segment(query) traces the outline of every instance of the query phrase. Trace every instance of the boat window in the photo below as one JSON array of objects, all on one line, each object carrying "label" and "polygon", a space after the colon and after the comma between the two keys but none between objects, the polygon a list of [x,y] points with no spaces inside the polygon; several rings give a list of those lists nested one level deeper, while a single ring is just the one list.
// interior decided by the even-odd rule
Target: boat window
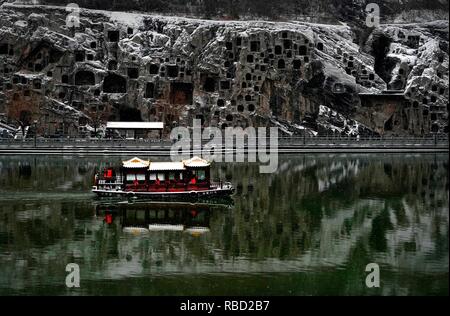
[{"label": "boat window", "polygon": [[145,182],[145,174],[127,174],[126,178],[127,182],[132,182],[136,180],[140,182]]},{"label": "boat window", "polygon": [[158,173],[158,179],[161,181],[165,181],[165,174],[163,173]]},{"label": "boat window", "polygon": [[204,181],[206,178],[206,171],[204,170],[198,170],[197,173],[197,179],[200,181]]},{"label": "boat window", "polygon": [[149,177],[150,182],[151,181],[155,181],[156,179],[156,174],[155,173],[151,173]]},{"label": "boat window", "polygon": [[181,171],[179,174],[179,179],[182,180],[183,180],[183,174]]},{"label": "boat window", "polygon": [[169,175],[169,180],[174,181],[175,179],[175,173],[174,172],[170,172]]}]

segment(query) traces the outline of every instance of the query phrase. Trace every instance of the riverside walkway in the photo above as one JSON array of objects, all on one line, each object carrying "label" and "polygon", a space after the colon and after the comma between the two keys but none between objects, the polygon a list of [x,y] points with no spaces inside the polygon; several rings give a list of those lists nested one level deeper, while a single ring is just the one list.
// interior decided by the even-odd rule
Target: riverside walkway
[{"label": "riverside walkway", "polygon": [[[0,155],[27,155],[31,154],[42,155],[140,155],[165,156],[170,155],[170,151],[174,142],[167,140],[126,140],[69,138],[59,139],[35,139],[31,138],[23,140],[0,139]],[[353,152],[364,153],[379,152],[448,152],[448,136],[418,137],[362,137],[358,139],[354,137],[278,137],[278,153],[283,154],[308,153],[338,153]],[[215,153],[238,152],[243,150],[247,153],[257,151],[258,147],[253,146],[252,142],[248,143],[246,138],[245,145],[223,146],[216,146]],[[191,152],[198,155],[208,140],[204,140],[201,146],[191,146]],[[266,150],[270,150],[270,140],[267,137],[265,146]]]}]

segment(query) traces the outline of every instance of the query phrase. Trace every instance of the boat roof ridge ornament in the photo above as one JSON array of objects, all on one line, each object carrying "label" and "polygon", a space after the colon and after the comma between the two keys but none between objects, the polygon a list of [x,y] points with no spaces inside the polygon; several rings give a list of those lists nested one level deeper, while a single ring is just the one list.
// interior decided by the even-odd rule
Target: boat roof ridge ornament
[{"label": "boat roof ridge ornament", "polygon": [[123,167],[126,168],[148,168],[150,164],[150,161],[148,160],[144,160],[137,157],[135,157],[131,159],[126,161],[123,161]]},{"label": "boat roof ridge ornament", "polygon": [[206,167],[210,166],[211,163],[208,161],[197,156],[195,156],[191,158],[186,160],[183,160],[184,165],[187,167]]}]

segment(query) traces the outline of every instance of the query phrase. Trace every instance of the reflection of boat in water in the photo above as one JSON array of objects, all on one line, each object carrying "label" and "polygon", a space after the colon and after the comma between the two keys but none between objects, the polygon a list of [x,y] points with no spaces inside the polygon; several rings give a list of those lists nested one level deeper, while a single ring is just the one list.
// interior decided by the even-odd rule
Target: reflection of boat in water
[{"label": "reflection of boat in water", "polygon": [[179,162],[152,162],[140,159],[136,157],[124,162],[120,168],[106,168],[102,174],[96,174],[95,181],[92,192],[101,197],[136,197],[145,198],[153,200],[191,200],[202,198],[228,197],[233,194],[234,190],[233,185],[228,182],[221,182],[215,183],[210,180],[210,163],[203,159],[196,157]]},{"label": "reflection of boat in water", "polygon": [[224,208],[224,205],[216,205],[197,203],[160,203],[154,202],[148,203],[138,202],[136,203],[108,203],[98,204],[96,208],[96,214],[103,217],[105,222],[110,225],[119,220],[123,232],[136,234],[143,233],[148,233],[154,231],[172,231],[185,232],[195,236],[209,232],[210,228],[209,223],[211,213],[216,209]]}]

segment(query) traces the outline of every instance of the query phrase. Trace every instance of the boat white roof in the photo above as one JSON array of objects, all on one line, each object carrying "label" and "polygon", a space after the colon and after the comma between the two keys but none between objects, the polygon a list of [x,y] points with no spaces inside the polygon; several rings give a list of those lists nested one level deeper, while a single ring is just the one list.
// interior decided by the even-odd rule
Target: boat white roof
[{"label": "boat white roof", "polygon": [[185,170],[185,166],[184,166],[183,162],[151,162],[149,167],[149,171],[162,171],[181,170]]},{"label": "boat white roof", "polygon": [[148,168],[149,171],[161,171],[184,170],[188,167],[206,167],[210,166],[210,162],[199,157],[195,156],[190,159],[179,162],[151,162],[147,160],[143,160],[137,157],[131,159],[123,162],[123,168]]},{"label": "boat white roof", "polygon": [[146,129],[150,130],[163,129],[164,127],[164,123],[162,122],[107,122],[107,124],[106,128],[109,129]]},{"label": "boat white roof", "polygon": [[210,162],[201,158],[197,156],[195,156],[190,159],[186,160],[183,161],[184,165],[188,167],[205,167],[210,166]]},{"label": "boat white roof", "polygon": [[126,161],[123,161],[123,167],[126,168],[148,168],[150,164],[150,162],[145,160],[143,160],[137,157],[135,157],[131,159]]}]

